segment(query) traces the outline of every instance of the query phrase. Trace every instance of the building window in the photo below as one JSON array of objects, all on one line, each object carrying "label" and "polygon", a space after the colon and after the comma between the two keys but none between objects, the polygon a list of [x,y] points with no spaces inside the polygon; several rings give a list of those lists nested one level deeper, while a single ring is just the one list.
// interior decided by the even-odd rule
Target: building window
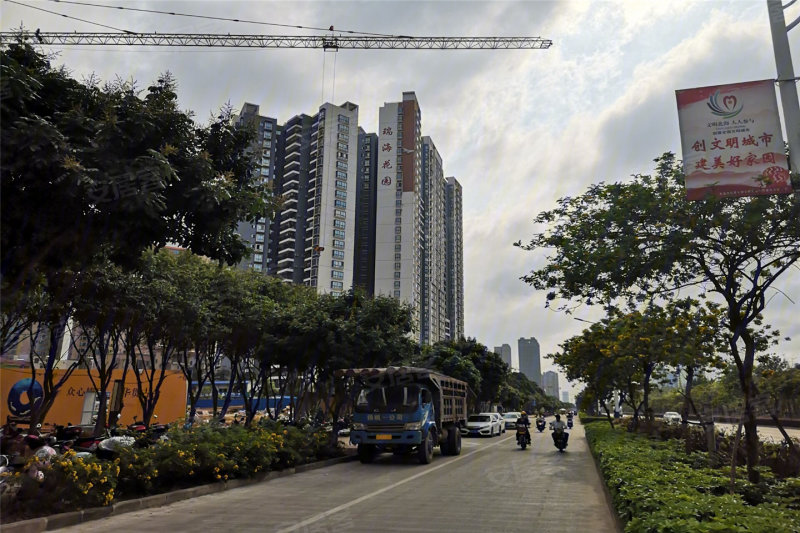
[{"label": "building window", "polygon": [[273,124],[270,122],[265,122],[264,124],[263,122],[264,128],[265,130],[270,131],[273,129]]},{"label": "building window", "polygon": [[399,290],[395,290],[394,293],[394,297],[396,298],[400,298],[400,292]]},{"label": "building window", "polygon": [[396,253],[395,256],[395,261],[400,261],[401,259],[401,255],[400,253]]},{"label": "building window", "polygon": [[395,213],[397,217],[398,217],[402,215],[402,209],[396,209],[396,211]]},{"label": "building window", "polygon": [[340,260],[333,260],[332,263],[332,268],[336,268],[343,269],[344,267],[344,262]]},{"label": "building window", "polygon": [[338,117],[338,119],[339,123],[344,124],[349,124],[349,117],[344,115],[339,114]]},{"label": "building window", "polygon": [[401,282],[399,281],[395,281],[394,284],[394,288],[396,289],[400,289],[401,285]]},{"label": "building window", "polygon": [[257,253],[255,254],[254,255],[254,262],[259,263],[263,261],[263,254]]},{"label": "building window", "polygon": [[395,224],[402,224],[402,219],[399,217],[398,216],[395,220]]},{"label": "building window", "polygon": [[345,245],[344,241],[335,239],[334,238],[333,243],[334,248],[336,248],[343,249]]},{"label": "building window", "polygon": [[395,226],[395,232],[396,234],[400,234],[401,232],[401,227],[399,226]]},{"label": "building window", "polygon": [[396,201],[396,207],[398,207],[402,206],[402,200],[398,199]]},{"label": "building window", "polygon": [[348,126],[340,124],[338,126],[338,131],[341,133],[349,133],[349,126]]},{"label": "building window", "polygon": [[332,256],[337,259],[344,259],[344,252],[340,250],[333,250],[332,252]]},{"label": "building window", "polygon": [[335,209],[334,214],[335,217],[344,218],[346,218],[346,214],[345,211],[337,209]]},{"label": "building window", "polygon": [[337,136],[339,140],[347,141],[349,140],[349,136],[345,133],[338,133],[338,136]]},{"label": "building window", "polygon": [[347,197],[347,193],[343,191],[337,190],[335,191],[335,195],[337,198],[346,199]]},{"label": "building window", "polygon": [[[402,192],[401,190],[397,190],[396,193],[396,198],[402,198]],[[400,205],[399,203],[398,205]]]},{"label": "building window", "polygon": [[343,287],[343,282],[339,281],[331,281],[331,288],[334,289],[342,289]]},{"label": "building window", "polygon": [[401,244],[396,244],[395,247],[395,252],[401,252]]},{"label": "building window", "polygon": [[347,160],[348,158],[348,154],[345,152],[337,151],[337,158],[344,160]]},{"label": "building window", "polygon": [[344,276],[343,272],[336,270],[332,270],[331,273],[331,277],[334,279],[338,279],[340,280],[344,278]]},{"label": "building window", "polygon": [[336,178],[340,179],[345,180],[347,179],[347,175],[346,172],[336,170]]},{"label": "building window", "polygon": [[401,242],[402,238],[401,240],[401,235],[395,235],[395,242]]},{"label": "building window", "polygon": [[345,238],[345,232],[342,230],[338,229],[334,229],[333,231],[333,235],[334,237]]},{"label": "building window", "polygon": [[346,207],[346,201],[344,200],[340,200],[336,199],[334,203],[335,207],[347,208]]},{"label": "building window", "polygon": [[257,224],[256,229],[259,232],[264,232],[265,228],[264,224]]},{"label": "building window", "polygon": [[345,227],[345,222],[346,221],[342,220],[335,219],[333,222],[334,227],[344,229]]},{"label": "building window", "polygon": [[395,270],[400,270],[401,268],[401,263],[397,262],[394,265]]},{"label": "building window", "polygon": [[262,270],[262,266],[260,263],[256,263],[253,265],[253,269],[256,271],[261,272]]},{"label": "building window", "polygon": [[400,279],[401,275],[402,274],[398,271],[394,272],[394,278],[396,279]]},{"label": "building window", "polygon": [[338,142],[337,145],[338,150],[347,152],[349,147],[348,145],[349,144],[345,143]]},{"label": "building window", "polygon": [[335,186],[342,189],[346,189],[347,188],[347,184],[346,181],[338,180],[339,179],[335,180]]},{"label": "building window", "polygon": [[343,161],[337,161],[336,164],[337,168],[346,171],[348,168],[347,163]]}]

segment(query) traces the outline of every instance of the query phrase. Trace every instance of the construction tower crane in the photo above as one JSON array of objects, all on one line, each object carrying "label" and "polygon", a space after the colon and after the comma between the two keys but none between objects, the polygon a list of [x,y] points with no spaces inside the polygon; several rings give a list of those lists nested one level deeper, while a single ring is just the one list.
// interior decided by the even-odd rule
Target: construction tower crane
[{"label": "construction tower crane", "polygon": [[471,49],[548,49],[552,44],[551,40],[534,37],[421,37],[399,36],[304,36],[237,34],[175,33],[143,33],[63,32],[0,32],[0,45],[8,45],[18,42],[21,38],[35,44],[63,46],[84,45],[114,46],[118,45],[137,46],[223,47],[248,48],[309,48],[329,50],[350,49],[427,49],[448,50]]}]

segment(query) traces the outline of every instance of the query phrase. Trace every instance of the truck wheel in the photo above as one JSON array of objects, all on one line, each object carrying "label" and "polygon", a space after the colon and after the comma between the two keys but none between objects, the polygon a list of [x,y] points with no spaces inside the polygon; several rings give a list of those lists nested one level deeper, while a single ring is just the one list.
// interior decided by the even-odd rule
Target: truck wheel
[{"label": "truck wheel", "polygon": [[429,430],[424,440],[420,444],[418,448],[417,453],[420,464],[428,464],[432,461],[433,451],[433,437],[430,430]]},{"label": "truck wheel", "polygon": [[446,456],[448,455],[452,455],[452,451],[450,445],[450,434],[452,433],[452,429],[448,429],[448,435],[447,439],[443,440],[440,439],[440,448],[441,454]]},{"label": "truck wheel", "polygon": [[364,464],[371,463],[375,457],[376,453],[375,445],[371,444],[366,444],[362,443],[358,445],[357,452],[360,462]]},{"label": "truck wheel", "polygon": [[453,427],[448,433],[447,445],[448,451],[448,455],[456,456],[461,454],[461,435],[459,427]]}]

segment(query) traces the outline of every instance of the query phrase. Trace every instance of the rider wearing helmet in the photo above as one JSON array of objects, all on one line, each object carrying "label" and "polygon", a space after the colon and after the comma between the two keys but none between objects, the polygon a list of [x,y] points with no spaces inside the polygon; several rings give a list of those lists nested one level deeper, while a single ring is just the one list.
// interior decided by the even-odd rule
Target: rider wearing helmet
[{"label": "rider wearing helmet", "polygon": [[531,443],[531,438],[530,433],[528,428],[530,427],[530,422],[527,413],[524,411],[522,411],[516,423],[516,427],[525,427],[526,439],[529,444]]}]

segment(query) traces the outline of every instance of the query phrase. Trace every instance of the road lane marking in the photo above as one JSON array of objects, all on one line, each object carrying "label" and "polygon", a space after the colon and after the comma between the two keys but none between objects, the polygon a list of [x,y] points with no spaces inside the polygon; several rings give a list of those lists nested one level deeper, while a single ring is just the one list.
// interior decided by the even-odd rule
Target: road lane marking
[{"label": "road lane marking", "polygon": [[483,451],[503,443],[513,438],[515,436],[509,436],[499,441],[479,448],[465,455],[461,455],[433,467],[426,468],[424,471],[404,479],[371,493],[313,516],[290,527],[279,530],[277,533],[288,533],[307,526],[383,493],[391,490],[399,486],[429,474],[439,469]]}]

